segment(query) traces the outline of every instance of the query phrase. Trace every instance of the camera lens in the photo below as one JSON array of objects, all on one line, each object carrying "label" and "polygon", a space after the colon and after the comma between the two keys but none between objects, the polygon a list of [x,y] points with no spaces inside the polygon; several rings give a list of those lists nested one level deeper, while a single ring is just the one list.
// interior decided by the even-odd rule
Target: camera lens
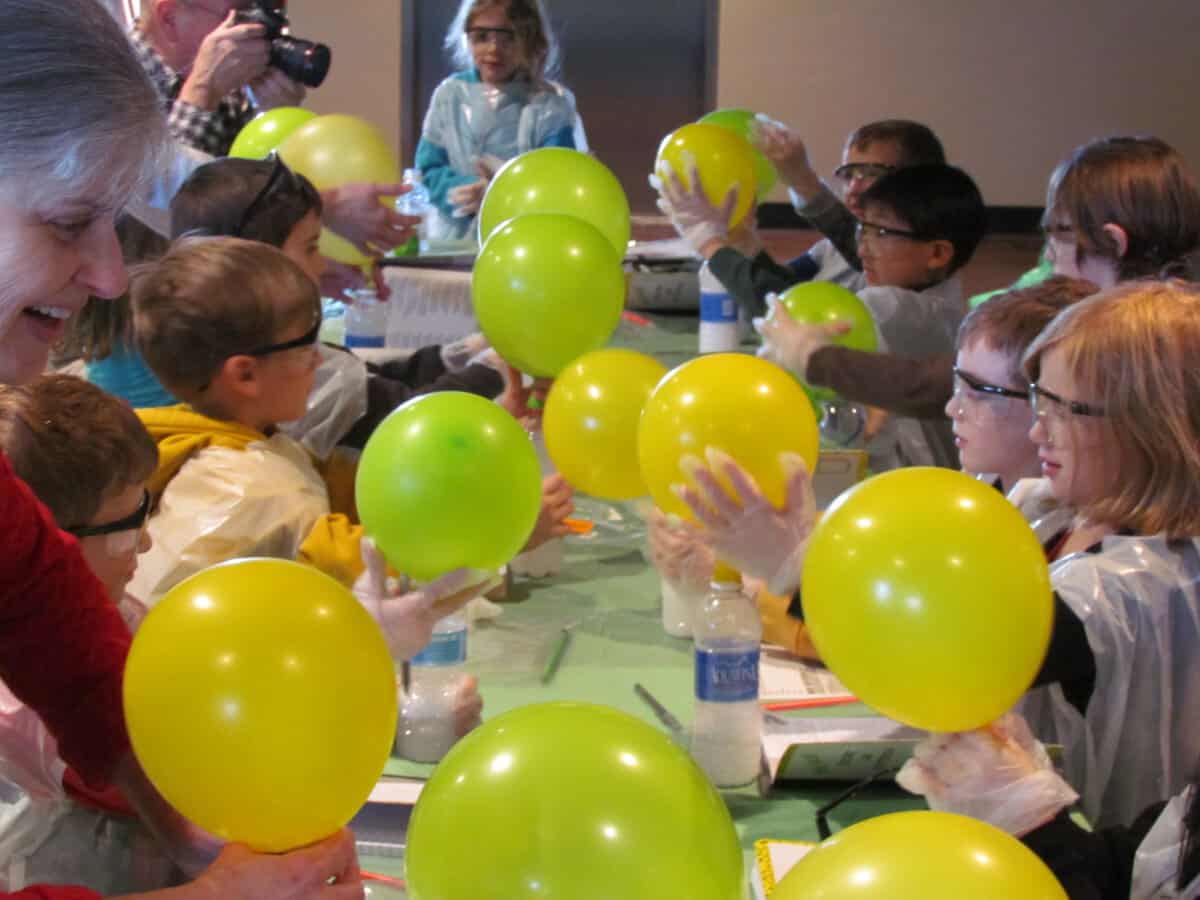
[{"label": "camera lens", "polygon": [[320,87],[326,77],[331,63],[331,50],[327,45],[289,36],[279,36],[272,41],[270,63],[292,79],[312,88]]}]

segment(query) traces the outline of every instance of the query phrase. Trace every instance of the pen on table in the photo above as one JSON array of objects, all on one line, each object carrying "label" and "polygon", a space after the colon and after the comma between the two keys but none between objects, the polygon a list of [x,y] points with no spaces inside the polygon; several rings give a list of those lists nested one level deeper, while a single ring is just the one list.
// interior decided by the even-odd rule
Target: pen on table
[{"label": "pen on table", "polygon": [[543,685],[548,684],[554,677],[561,663],[571,639],[571,625],[563,627],[550,657],[542,673],[540,681]]},{"label": "pen on table", "polygon": [[410,661],[406,659],[401,662],[401,683],[404,693],[407,694],[410,692],[411,680],[411,665]]},{"label": "pen on table", "polygon": [[662,724],[674,733],[683,735],[684,731],[682,723],[668,710],[643,686],[639,683],[635,683],[633,687],[635,692],[651,709]]}]

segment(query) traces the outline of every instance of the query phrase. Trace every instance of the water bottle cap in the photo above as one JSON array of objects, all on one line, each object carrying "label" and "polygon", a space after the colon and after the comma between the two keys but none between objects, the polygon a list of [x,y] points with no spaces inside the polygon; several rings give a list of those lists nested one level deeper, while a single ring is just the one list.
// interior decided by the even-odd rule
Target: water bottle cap
[{"label": "water bottle cap", "polygon": [[741,575],[737,570],[725,563],[718,561],[715,565],[711,581],[715,584],[741,584]]}]

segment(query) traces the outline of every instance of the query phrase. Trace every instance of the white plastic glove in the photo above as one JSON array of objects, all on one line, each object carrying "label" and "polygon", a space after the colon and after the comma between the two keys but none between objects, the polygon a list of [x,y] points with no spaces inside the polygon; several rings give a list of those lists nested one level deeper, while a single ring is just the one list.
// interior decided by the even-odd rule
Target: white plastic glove
[{"label": "white plastic glove", "polygon": [[767,316],[752,318],[752,325],[764,341],[757,351],[757,355],[786,369],[801,379],[805,379],[809,360],[814,352],[830,344],[833,338],[845,333],[852,327],[849,323],[841,322],[819,325],[811,325],[797,322],[782,305],[777,294],[771,293],[766,296]]},{"label": "white plastic glove", "polygon": [[440,351],[440,356],[443,364],[448,371],[457,373],[465,369],[470,365],[482,361],[475,359],[490,349],[490,344],[487,338],[481,333],[473,333],[450,343],[443,344]]},{"label": "white plastic glove", "polygon": [[387,561],[371,539],[365,537],[361,543],[361,553],[366,569],[353,586],[354,594],[382,629],[394,659],[407,659],[419,652],[430,642],[435,624],[441,619],[461,609],[473,598],[491,589],[498,581],[496,576],[471,569],[457,569],[415,590],[405,590],[405,583],[387,578]]},{"label": "white plastic glove", "polygon": [[981,820],[1018,837],[1048,822],[1078,799],[1078,795],[1054,770],[1043,745],[1033,737],[1027,723],[1019,714],[1011,712],[990,725],[974,731],[945,734],[932,734],[917,745],[913,755],[896,776],[897,784],[912,793],[924,796],[931,809],[961,814]]},{"label": "white plastic glove", "polygon": [[686,157],[688,184],[665,162],[660,167],[661,174],[649,175],[649,183],[660,195],[656,205],[669,218],[681,237],[688,242],[697,253],[704,254],[703,247],[711,242],[729,243],[729,223],[738,199],[738,188],[730,188],[720,208],[713,206],[704,192],[700,175],[694,161]]},{"label": "white plastic glove", "polygon": [[[785,506],[778,510],[760,491],[752,476],[723,451],[710,447],[706,449],[707,467],[696,457],[684,457],[681,466],[697,487],[675,484],[671,487],[704,527],[701,536],[717,557],[747,575],[765,581],[771,593],[787,597],[797,588],[809,538],[815,523],[815,504],[809,472],[802,458],[793,453],[780,454],[780,464],[787,476]],[[731,496],[717,478],[722,477],[732,485],[735,495]]]},{"label": "white plastic glove", "polygon": [[712,550],[705,542],[700,528],[673,515],[665,514],[655,506],[647,517],[649,549],[652,563],[664,578],[698,592],[707,587],[712,578],[715,562]]}]

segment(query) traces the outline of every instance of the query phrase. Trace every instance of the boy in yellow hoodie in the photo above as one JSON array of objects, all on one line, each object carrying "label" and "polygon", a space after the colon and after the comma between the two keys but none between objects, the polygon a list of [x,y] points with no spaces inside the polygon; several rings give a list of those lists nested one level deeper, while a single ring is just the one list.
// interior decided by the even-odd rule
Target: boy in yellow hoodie
[{"label": "boy in yellow hoodie", "polygon": [[212,564],[236,557],[265,556],[307,561],[349,586],[361,572],[361,528],[354,519],[351,467],[322,474],[307,451],[276,426],[303,416],[318,360],[317,334],[321,321],[320,299],[314,283],[280,251],[264,244],[232,238],[194,238],[179,241],[136,281],[132,294],[136,332],[141,353],[165,387],[185,402],[179,405],[137,411],[158,445],[161,462],[149,485],[156,505],[148,526],[154,546],[142,559],[130,591],[151,605],[182,579]]}]

